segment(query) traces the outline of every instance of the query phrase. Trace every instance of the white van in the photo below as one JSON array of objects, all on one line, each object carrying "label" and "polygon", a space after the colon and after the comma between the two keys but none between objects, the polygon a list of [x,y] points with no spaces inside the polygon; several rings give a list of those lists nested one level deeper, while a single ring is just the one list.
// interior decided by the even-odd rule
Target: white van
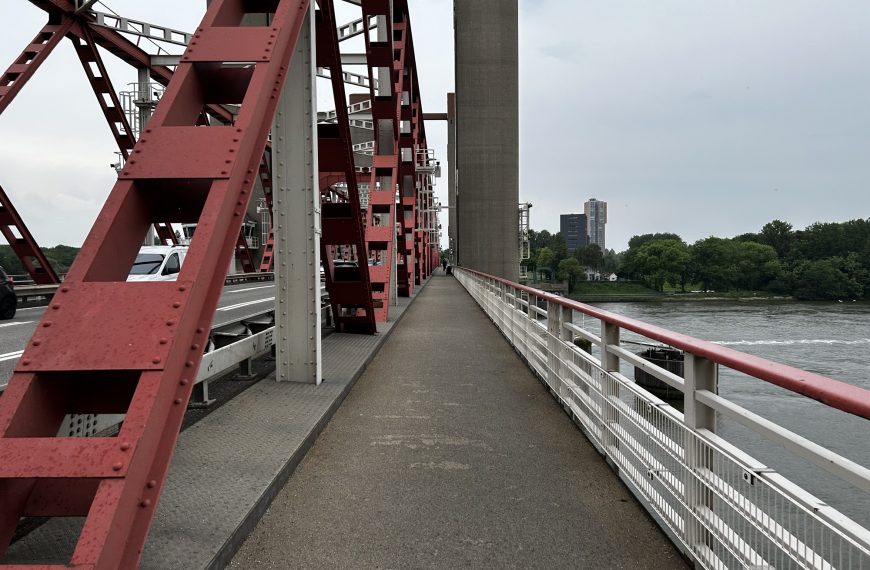
[{"label": "white van", "polygon": [[166,245],[160,246],[145,246],[141,247],[128,276],[127,281],[176,281],[188,250],[188,246]]}]

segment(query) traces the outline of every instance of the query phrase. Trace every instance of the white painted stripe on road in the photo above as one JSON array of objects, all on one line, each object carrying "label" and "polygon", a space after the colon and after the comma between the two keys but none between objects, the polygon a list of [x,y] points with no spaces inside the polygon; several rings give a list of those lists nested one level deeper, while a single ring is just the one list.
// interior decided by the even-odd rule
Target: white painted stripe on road
[{"label": "white painted stripe on road", "polygon": [[19,358],[23,353],[23,349],[18,351],[12,352],[4,354],[0,354],[0,362]]},{"label": "white painted stripe on road", "polygon": [[275,285],[268,285],[266,286],[262,286],[246,288],[241,289],[229,290],[225,291],[225,294],[244,292],[269,288],[273,288]]},{"label": "white painted stripe on road", "polygon": [[17,322],[13,322],[0,324],[0,328],[8,327],[13,326],[27,324],[34,322],[35,321],[19,321]]},{"label": "white painted stripe on road", "polygon": [[224,307],[220,307],[216,310],[221,311],[227,311],[240,308],[251,305],[269,302],[273,302],[275,299],[275,297],[270,297],[268,298],[240,303]]}]

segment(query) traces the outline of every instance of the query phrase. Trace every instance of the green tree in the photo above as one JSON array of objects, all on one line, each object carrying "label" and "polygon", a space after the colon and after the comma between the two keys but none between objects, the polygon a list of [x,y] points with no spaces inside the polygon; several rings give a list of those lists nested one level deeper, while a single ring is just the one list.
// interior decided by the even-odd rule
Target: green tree
[{"label": "green tree", "polygon": [[649,242],[657,240],[674,240],[682,242],[682,238],[676,234],[670,233],[656,233],[652,234],[634,235],[629,241],[629,249],[638,248]]},{"label": "green tree", "polygon": [[584,268],[575,257],[569,257],[561,261],[558,266],[557,277],[559,280],[568,280],[568,292],[571,293],[576,282],[583,280],[585,280],[586,274]]},{"label": "green tree", "polygon": [[588,267],[597,270],[601,268],[604,255],[598,244],[591,244],[581,247],[575,250],[574,256],[582,266]]},{"label": "green tree", "polygon": [[729,240],[715,237],[710,237],[698,241],[690,247],[690,266],[692,278],[700,282],[704,290],[714,290],[727,291],[734,287],[737,271],[735,263],[736,257],[734,243]]},{"label": "green tree", "polygon": [[618,273],[620,269],[621,259],[621,254],[617,254],[613,249],[608,249],[603,254],[601,265],[601,270],[606,273]]},{"label": "green tree", "polygon": [[863,292],[860,284],[840,269],[843,262],[842,258],[832,258],[822,260],[804,261],[795,269],[795,288],[793,294],[797,299],[806,300],[839,300],[856,298]]},{"label": "green tree", "polygon": [[793,233],[791,224],[780,220],[775,220],[762,227],[761,233],[759,235],[759,242],[773,247],[779,257],[784,258],[788,255],[793,245],[795,237]]},{"label": "green tree", "polygon": [[674,286],[679,286],[684,289],[689,270],[690,256],[688,246],[681,241],[672,239],[648,241],[638,249],[637,258],[638,269],[647,285],[659,291],[663,290],[665,283]]},{"label": "green tree", "polygon": [[556,259],[553,251],[548,247],[542,247],[538,252],[536,260],[536,267],[539,272],[544,270],[548,271],[549,279],[552,280],[554,271],[553,271]]},{"label": "green tree", "polygon": [[733,244],[736,258],[736,281],[735,286],[739,289],[752,290],[756,291],[762,289],[779,276],[782,271],[775,248],[771,246],[753,242],[737,242]]}]

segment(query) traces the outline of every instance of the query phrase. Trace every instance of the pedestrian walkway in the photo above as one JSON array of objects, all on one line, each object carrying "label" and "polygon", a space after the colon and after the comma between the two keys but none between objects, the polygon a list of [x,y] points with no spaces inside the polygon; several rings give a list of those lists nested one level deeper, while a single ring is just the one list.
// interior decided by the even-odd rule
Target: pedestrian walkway
[{"label": "pedestrian walkway", "polygon": [[363,375],[231,563],[237,568],[686,568],[683,559],[602,459],[457,282],[439,271],[422,291]]}]

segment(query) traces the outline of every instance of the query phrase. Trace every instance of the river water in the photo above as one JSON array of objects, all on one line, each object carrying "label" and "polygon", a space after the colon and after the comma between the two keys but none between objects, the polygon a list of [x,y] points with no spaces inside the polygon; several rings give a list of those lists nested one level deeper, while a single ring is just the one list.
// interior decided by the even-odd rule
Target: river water
[{"label": "river water", "polygon": [[[870,389],[870,303],[809,303],[765,301],[669,301],[664,302],[610,303],[596,304],[599,308],[751,354],[833,378],[851,384]],[[866,467],[870,467],[870,422],[829,408],[817,402],[756,379],[720,367],[718,392],[735,403]],[[717,428],[719,434],[866,527],[870,528],[870,496],[806,463],[733,422],[720,420]],[[576,322],[598,335],[599,322],[593,319],[577,317]],[[622,341],[644,340],[639,336],[623,331]]]}]

